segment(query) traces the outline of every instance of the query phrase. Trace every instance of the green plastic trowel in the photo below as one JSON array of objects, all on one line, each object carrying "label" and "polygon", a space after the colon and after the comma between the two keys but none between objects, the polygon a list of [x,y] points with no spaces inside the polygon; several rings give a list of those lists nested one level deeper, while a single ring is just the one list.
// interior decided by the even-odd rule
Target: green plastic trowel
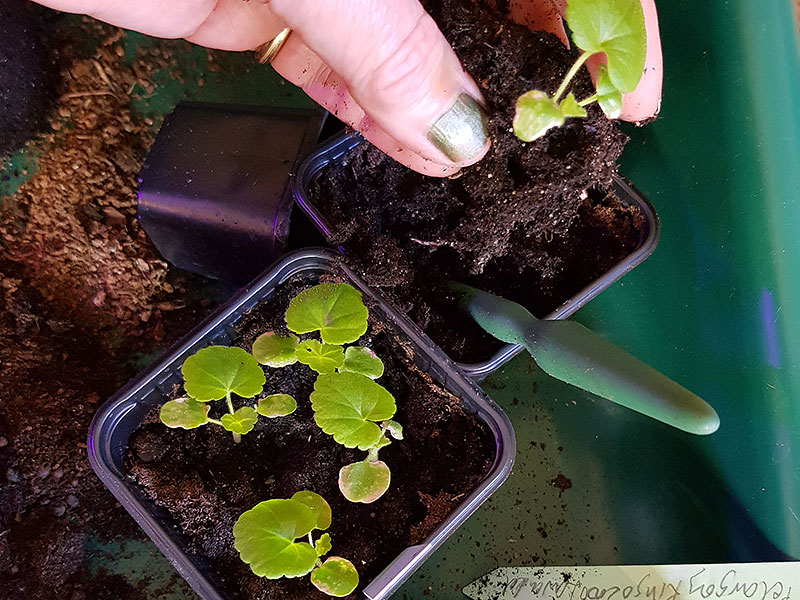
[{"label": "green plastic trowel", "polygon": [[710,435],[719,428],[720,420],[715,410],[706,402],[688,390],[618,347],[576,322],[564,320],[539,320],[519,304],[459,283],[451,283],[451,288],[462,295],[460,304],[486,332],[505,342],[522,345],[528,350],[541,369],[551,376],[684,431],[699,435]]}]

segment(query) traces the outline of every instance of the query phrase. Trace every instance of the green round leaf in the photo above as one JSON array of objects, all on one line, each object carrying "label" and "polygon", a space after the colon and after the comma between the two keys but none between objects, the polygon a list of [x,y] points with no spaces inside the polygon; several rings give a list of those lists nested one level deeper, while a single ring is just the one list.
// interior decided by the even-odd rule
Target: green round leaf
[{"label": "green round leaf", "polygon": [[272,579],[303,576],[312,570],[318,557],[314,548],[306,542],[295,542],[296,539],[304,537],[315,528],[316,519],[312,510],[303,503],[289,499],[273,499],[260,503],[240,516],[233,528],[234,545],[242,560],[249,565],[256,575]]},{"label": "green round leaf", "polygon": [[396,411],[396,405],[393,397],[387,390],[364,375],[346,372],[319,375],[314,386],[314,391],[310,396],[316,424],[326,433],[333,436],[335,441],[349,448],[357,447],[362,450],[367,450],[376,445],[383,436],[381,429],[376,423],[391,418]]},{"label": "green round leaf", "polygon": [[208,422],[208,418],[209,406],[200,403],[190,398],[181,398],[169,401],[162,406],[160,412],[160,419],[166,427],[177,428],[192,429],[203,425]]},{"label": "green round leaf", "polygon": [[314,586],[322,592],[328,595],[336,597],[343,597],[352,593],[358,585],[359,579],[358,573],[351,562],[341,557],[329,557],[322,566],[313,570],[311,576],[311,581]]},{"label": "green round leaf", "polygon": [[331,541],[331,537],[328,533],[325,533],[315,542],[314,546],[318,556],[320,557],[324,556],[329,553],[332,547]]},{"label": "green round leaf", "polygon": [[622,93],[617,90],[611,82],[606,65],[601,65],[598,69],[597,73],[596,90],[598,103],[607,117],[611,119],[618,119],[621,113],[622,101]]},{"label": "green round leaf", "polygon": [[338,369],[341,371],[360,373],[372,379],[376,379],[382,376],[384,372],[384,364],[370,348],[358,346],[351,346],[346,349],[344,364]]},{"label": "green round leaf", "polygon": [[273,394],[259,399],[256,409],[258,414],[269,418],[275,418],[290,415],[297,409],[297,404],[295,400],[291,395],[285,394]]},{"label": "green round leaf", "polygon": [[296,493],[292,496],[292,500],[298,501],[309,507],[315,515],[316,523],[315,528],[321,530],[326,530],[330,527],[332,520],[332,512],[330,506],[322,496],[313,492],[305,490]]},{"label": "green round leaf", "polygon": [[566,11],[566,20],[571,30],[574,43],[582,50],[591,54],[604,51],[607,59],[609,77],[615,88],[621,92],[626,93],[634,90],[642,76],[646,54],[646,33],[644,16],[640,0],[568,0]]},{"label": "green round leaf", "polygon": [[551,129],[563,125],[565,118],[559,107],[555,105],[550,97],[544,92],[537,90],[533,90],[524,94],[517,100],[515,116],[513,122],[513,129],[516,136],[522,141],[531,142],[541,137]]},{"label": "green round leaf", "polygon": [[286,322],[289,329],[298,334],[320,331],[322,341],[327,344],[344,344],[354,342],[366,332],[368,312],[362,300],[361,293],[350,285],[339,283],[325,283],[303,291],[290,301],[286,314]]},{"label": "green round leaf", "polygon": [[275,368],[279,368],[294,364],[297,360],[295,349],[298,343],[298,338],[291,334],[288,336],[281,336],[273,332],[268,332],[259,336],[255,341],[252,348],[253,357],[261,364]]},{"label": "green round leaf", "polygon": [[296,349],[296,354],[299,362],[308,366],[313,370],[319,373],[330,373],[342,366],[345,360],[344,350],[339,346],[323,344],[316,340],[307,340],[300,343]]},{"label": "green round leaf", "polygon": [[381,497],[389,488],[391,475],[388,466],[382,461],[375,461],[365,460],[342,467],[339,476],[339,487],[341,492],[350,502],[372,503]]},{"label": "green round leaf", "polygon": [[238,434],[248,434],[253,428],[258,419],[256,411],[252,408],[248,407],[242,407],[235,411],[234,414],[225,414],[220,419],[223,427],[228,431]]},{"label": "green round leaf", "polygon": [[185,361],[181,369],[185,382],[186,393],[198,401],[205,402],[225,398],[228,392],[244,398],[253,397],[261,392],[266,381],[264,373],[252,355],[239,347],[211,346],[199,351]]},{"label": "green round leaf", "polygon": [[559,108],[564,116],[565,117],[578,117],[585,118],[587,114],[586,110],[580,106],[572,93],[570,93],[559,103]]}]

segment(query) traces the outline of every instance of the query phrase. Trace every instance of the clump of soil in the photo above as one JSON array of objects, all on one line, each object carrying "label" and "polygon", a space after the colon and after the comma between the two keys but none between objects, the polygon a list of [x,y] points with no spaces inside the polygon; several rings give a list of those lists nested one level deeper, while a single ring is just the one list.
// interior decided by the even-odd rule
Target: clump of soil
[{"label": "clump of soil", "polygon": [[[309,398],[316,374],[300,363],[281,369],[264,369],[268,380],[263,393],[289,393],[299,401],[296,413],[279,419],[260,419],[255,429],[235,445],[229,432],[212,425],[193,430],[167,429],[158,419],[159,407],[154,407],[145,423],[131,436],[127,460],[131,478],[160,506],[166,507],[188,539],[188,550],[210,565],[209,571],[232,598],[265,599],[326,599],[305,578],[271,581],[255,577],[239,558],[233,544],[232,528],[238,516],[263,500],[288,497],[304,488],[322,494],[333,508],[333,553],[351,560],[358,569],[362,588],[408,546],[421,542],[483,478],[494,460],[494,441],[485,426],[462,407],[461,402],[413,366],[410,346],[397,339],[395,333],[371,318],[370,330],[359,342],[373,349],[386,365],[386,374],[378,381],[395,395],[398,409],[395,417],[404,427],[405,438],[381,450],[381,457],[392,469],[392,485],[386,494],[372,505],[347,502],[337,487],[339,468],[364,458],[365,453],[338,445],[314,423]],[[274,299],[254,309],[237,327],[239,334],[235,344],[249,350],[256,336],[271,329],[286,334],[283,315],[290,299],[309,283],[298,279],[282,287]]]},{"label": "clump of soil", "polygon": [[[455,279],[520,302],[541,317],[548,313],[630,253],[638,245],[643,221],[638,209],[621,204],[610,184],[627,137],[592,104],[587,119],[570,119],[565,126],[532,143],[523,143],[510,132],[516,98],[532,88],[554,93],[575,58],[553,34],[535,33],[512,23],[483,0],[425,0],[425,5],[483,92],[490,114],[489,127],[493,144],[489,155],[451,180],[430,178],[409,171],[366,144],[347,155],[341,168],[325,170],[312,186],[313,200],[332,224],[334,242],[344,247],[349,261],[358,267],[369,284],[380,287],[455,358],[466,361],[487,359],[487,341],[473,332],[469,339],[453,329],[454,311],[445,281]],[[570,88],[579,99],[593,94],[589,76],[583,71]]]}]

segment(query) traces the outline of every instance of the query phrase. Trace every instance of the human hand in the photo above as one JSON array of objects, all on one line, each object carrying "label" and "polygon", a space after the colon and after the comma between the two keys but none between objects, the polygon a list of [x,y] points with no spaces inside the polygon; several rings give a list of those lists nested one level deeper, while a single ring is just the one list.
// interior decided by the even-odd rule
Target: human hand
[{"label": "human hand", "polygon": [[[398,161],[421,173],[445,177],[483,158],[489,147],[481,94],[434,23],[416,0],[342,0],[322,2],[313,0],[136,0],[35,0],[54,9],[87,14],[104,21],[154,36],[185,39],[209,47],[228,50],[253,50],[288,26],[293,32],[271,64],[284,78],[301,87],[309,96]],[[648,62],[659,66],[650,78],[645,78],[623,106],[624,117],[638,121],[655,114],[660,97],[661,57],[653,0],[642,0],[648,25]],[[538,29],[558,30],[557,11],[566,0],[512,0],[512,17]],[[658,86],[642,86],[646,81],[657,81]]]}]

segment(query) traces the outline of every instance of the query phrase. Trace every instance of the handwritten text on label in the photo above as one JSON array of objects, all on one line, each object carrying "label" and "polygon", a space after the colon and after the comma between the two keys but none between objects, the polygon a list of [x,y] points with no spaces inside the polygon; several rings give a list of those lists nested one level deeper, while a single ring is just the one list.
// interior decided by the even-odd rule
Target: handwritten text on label
[{"label": "handwritten text on label", "polygon": [[800,563],[795,562],[773,563],[582,567],[510,567],[497,569],[465,587],[463,593],[474,600],[759,600],[800,600]]}]

